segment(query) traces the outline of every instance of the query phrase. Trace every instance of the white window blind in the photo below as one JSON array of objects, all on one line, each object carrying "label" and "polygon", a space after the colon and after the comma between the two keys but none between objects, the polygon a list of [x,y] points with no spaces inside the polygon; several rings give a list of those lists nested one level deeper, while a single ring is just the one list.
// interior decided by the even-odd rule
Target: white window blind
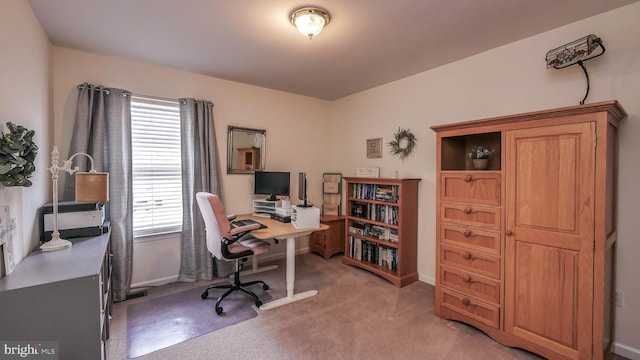
[{"label": "white window blind", "polygon": [[179,105],[176,100],[176,102],[132,96],[131,107],[132,145],[133,229],[135,237],[181,231],[182,219],[181,147]]}]

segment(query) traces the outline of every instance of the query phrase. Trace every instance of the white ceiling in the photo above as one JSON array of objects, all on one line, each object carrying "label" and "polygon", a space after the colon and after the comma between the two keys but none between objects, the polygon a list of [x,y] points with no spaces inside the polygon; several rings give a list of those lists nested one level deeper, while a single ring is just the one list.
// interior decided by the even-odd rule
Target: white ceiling
[{"label": "white ceiling", "polygon": [[[332,100],[396,80],[588,17],[640,0],[317,0],[309,2],[305,0],[28,0],[53,45],[162,65],[224,79],[325,99]],[[300,35],[289,21],[288,16],[293,9],[304,5],[321,6],[331,14],[331,22],[319,36],[311,40]],[[559,43],[549,44],[549,50],[575,39],[558,39]],[[545,54],[533,54],[543,61]]]}]

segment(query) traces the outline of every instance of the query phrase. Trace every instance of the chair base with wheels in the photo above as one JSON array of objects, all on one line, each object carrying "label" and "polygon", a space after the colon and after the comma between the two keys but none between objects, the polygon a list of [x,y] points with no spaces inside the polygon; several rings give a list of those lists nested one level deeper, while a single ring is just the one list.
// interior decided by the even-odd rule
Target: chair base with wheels
[{"label": "chair base with wheels", "polygon": [[224,261],[235,261],[234,284],[224,284],[212,285],[201,294],[202,299],[207,299],[209,290],[217,288],[228,290],[216,300],[215,311],[219,316],[223,311],[221,301],[235,291],[241,291],[252,297],[256,306],[260,308],[262,304],[257,295],[246,287],[256,284],[262,284],[264,291],[270,288],[262,281],[240,282],[240,272],[243,268],[243,264],[249,256],[258,255],[269,251],[270,243],[254,238],[250,233],[260,227],[258,223],[248,224],[235,224],[232,228],[230,220],[234,219],[236,215],[227,215],[219,196],[204,192],[197,192],[196,199],[205,224],[206,234],[206,244],[208,249],[215,258]]},{"label": "chair base with wheels", "polygon": [[234,280],[233,284],[223,284],[213,285],[207,288],[201,295],[202,299],[207,299],[209,294],[209,290],[214,289],[228,289],[225,293],[218,298],[215,305],[215,311],[219,316],[223,311],[223,307],[219,305],[223,299],[235,291],[241,291],[247,294],[253,298],[255,305],[259,308],[262,304],[257,295],[246,287],[257,284],[262,284],[263,291],[269,290],[269,286],[263,281],[259,280],[242,283],[240,281],[240,272],[243,267],[243,262],[247,260],[242,258],[242,262],[238,259],[236,259],[236,270],[234,274]]}]

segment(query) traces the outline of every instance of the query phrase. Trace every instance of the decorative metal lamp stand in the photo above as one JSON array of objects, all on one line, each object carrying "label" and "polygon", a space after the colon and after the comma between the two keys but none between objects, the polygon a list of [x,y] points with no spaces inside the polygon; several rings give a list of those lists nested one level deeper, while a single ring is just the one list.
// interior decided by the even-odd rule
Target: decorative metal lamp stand
[{"label": "decorative metal lamp stand", "polygon": [[[60,237],[58,226],[58,174],[60,170],[66,171],[71,175],[77,172],[76,179],[76,202],[89,202],[108,201],[109,197],[108,190],[108,173],[99,173],[94,168],[94,160],[90,155],[80,152],[74,154],[67,160],[63,161],[63,165],[59,167],[59,154],[57,146],[54,146],[51,156],[51,167],[47,169],[51,172],[53,186],[53,228],[52,239],[39,247],[43,251],[53,251],[68,248],[72,246],[71,242]],[[71,167],[73,159],[78,155],[83,155],[89,158],[91,167],[89,172],[79,172],[79,167]]]}]

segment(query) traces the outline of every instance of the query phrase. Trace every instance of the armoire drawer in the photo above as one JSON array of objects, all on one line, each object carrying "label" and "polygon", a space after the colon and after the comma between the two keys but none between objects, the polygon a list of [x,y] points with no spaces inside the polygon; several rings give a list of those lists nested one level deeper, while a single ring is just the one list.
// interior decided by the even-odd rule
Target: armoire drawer
[{"label": "armoire drawer", "polygon": [[486,227],[498,230],[500,229],[500,216],[501,212],[499,207],[482,206],[478,205],[449,203],[441,202],[441,220],[445,222],[449,222],[467,225]]},{"label": "armoire drawer", "polygon": [[445,223],[441,223],[441,242],[491,252],[499,255],[501,251],[501,233],[497,231],[486,230],[482,229]]},{"label": "armoire drawer", "polygon": [[464,269],[483,275],[492,277],[499,280],[500,278],[500,257],[480,252],[474,250],[450,246],[441,245],[440,264],[447,265],[458,268]]},{"label": "armoire drawer", "polygon": [[483,277],[476,274],[445,266],[440,266],[440,285],[450,287],[468,294],[495,304],[500,304],[500,282]]},{"label": "armoire drawer", "polygon": [[452,173],[446,172],[441,172],[441,197],[442,201],[450,201],[481,204],[494,205],[499,206],[501,202],[501,174],[498,172],[475,171],[477,172],[463,172],[465,173],[456,172]]},{"label": "armoire drawer", "polygon": [[462,314],[470,318],[490,326],[498,329],[500,321],[500,309],[499,307],[468,296],[462,293],[444,288],[440,288],[439,293],[441,306],[452,310]]}]

